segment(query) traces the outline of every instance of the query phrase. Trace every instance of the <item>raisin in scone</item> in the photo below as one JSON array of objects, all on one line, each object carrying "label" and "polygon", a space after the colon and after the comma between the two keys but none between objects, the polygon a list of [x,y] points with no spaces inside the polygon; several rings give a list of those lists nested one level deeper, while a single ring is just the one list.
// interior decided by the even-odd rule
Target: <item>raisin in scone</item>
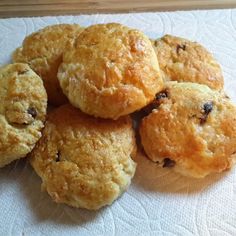
[{"label": "raisin in scone", "polygon": [[192,42],[186,39],[169,35],[166,35],[161,38],[152,41],[157,56],[164,81],[192,82],[207,85],[211,88],[217,90],[221,90],[224,85],[224,81],[220,65],[209,51],[201,45],[195,42]]},{"label": "raisin in scone", "polygon": [[149,39],[141,32],[127,27],[120,24],[111,23],[109,24],[100,24],[91,26],[87,28],[78,36],[72,49],[63,54],[63,62],[59,68],[58,76],[60,84],[64,93],[68,98],[72,105],[79,108],[86,113],[98,117],[116,119],[121,116],[129,114],[141,108],[153,100],[156,93],[162,89],[163,84],[156,55]]},{"label": "raisin in scone", "polygon": [[33,148],[41,136],[41,130],[43,127],[46,113],[47,103],[47,95],[41,79],[35,72],[33,72],[27,64],[16,63],[7,65],[0,68],[0,146],[0,168],[15,160],[26,156]]},{"label": "raisin in scone", "polygon": [[205,85],[201,85],[193,83],[186,83],[168,82],[164,91],[156,95],[156,99],[152,104],[152,109],[151,113],[144,117],[141,123],[140,130],[141,141],[144,149],[147,155],[150,159],[164,167],[169,167],[178,172],[184,175],[200,178],[214,172],[221,172],[225,170],[230,169],[235,161],[236,147],[236,108],[227,97]]},{"label": "raisin in scone", "polygon": [[25,38],[21,47],[16,50],[13,55],[13,62],[21,62],[29,64],[30,66],[36,73],[42,77],[48,96],[49,102],[53,105],[60,105],[68,102],[65,96],[61,90],[57,77],[58,68],[62,60],[62,53],[68,50],[72,45],[75,37],[79,35],[83,28],[76,24],[61,24],[55,25],[48,26],[38,31],[33,33]]},{"label": "raisin in scone", "polygon": [[134,133],[131,119],[126,116],[115,121],[111,120],[96,119],[83,113],[78,109],[68,104],[60,107],[49,113],[47,122],[43,131],[42,137],[31,154],[30,160],[32,165],[37,173],[42,179],[42,186],[56,203],[65,203],[71,206],[75,207],[91,209],[97,209],[110,204],[122,194],[128,187],[135,172],[136,165],[131,156],[135,155],[136,151],[136,147]]}]

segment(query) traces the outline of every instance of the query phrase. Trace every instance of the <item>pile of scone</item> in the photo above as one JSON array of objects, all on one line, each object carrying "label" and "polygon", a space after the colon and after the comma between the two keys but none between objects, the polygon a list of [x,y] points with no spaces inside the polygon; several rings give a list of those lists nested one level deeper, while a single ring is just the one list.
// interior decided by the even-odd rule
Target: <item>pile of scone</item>
[{"label": "pile of scone", "polygon": [[[141,32],[119,24],[112,23],[94,25],[84,29],[78,25],[61,24],[47,27],[26,37],[21,47],[13,53],[13,63],[0,68],[0,167],[27,155],[34,169],[42,179],[42,189],[46,190],[53,200],[59,203],[65,203],[72,206],[90,209],[97,209],[112,202],[127,189],[135,172],[136,164],[132,159],[136,154],[136,137],[140,137],[142,147],[147,157],[153,161],[153,165],[172,169],[184,175],[199,178],[215,172],[220,172],[232,168],[236,155],[236,107],[223,91],[224,83],[221,68],[212,55],[202,46],[194,42],[168,35],[156,40],[151,40]],[[130,116],[135,117],[137,130],[134,130],[133,120]],[[53,106],[47,114],[47,103]]]}]

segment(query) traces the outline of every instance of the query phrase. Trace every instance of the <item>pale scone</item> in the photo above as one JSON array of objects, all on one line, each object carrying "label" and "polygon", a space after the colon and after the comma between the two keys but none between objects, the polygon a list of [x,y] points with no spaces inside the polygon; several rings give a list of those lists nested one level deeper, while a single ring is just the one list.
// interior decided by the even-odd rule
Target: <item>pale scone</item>
[{"label": "pale scone", "polygon": [[63,62],[59,68],[58,78],[63,91],[65,93],[72,105],[79,108],[86,113],[97,117],[117,119],[121,116],[129,114],[141,108],[153,100],[156,93],[160,91],[164,85],[160,74],[158,62],[153,48],[149,39],[141,32],[116,23],[109,24],[100,24],[91,26],[85,29],[76,39],[73,49],[63,54]]},{"label": "pale scone", "polygon": [[13,62],[21,62],[29,64],[30,66],[36,73],[42,77],[48,96],[49,103],[53,105],[60,105],[68,102],[65,96],[61,90],[57,77],[58,68],[62,60],[62,53],[68,50],[72,45],[75,37],[79,35],[83,28],[76,24],[61,24],[57,25],[52,25],[44,28],[26,37],[23,42],[22,47],[18,48],[13,54]]},{"label": "pale scone", "polygon": [[115,121],[98,119],[87,115],[71,105],[67,104],[56,109],[48,115],[48,119],[45,125],[42,137],[31,154],[30,160],[33,167],[37,173],[42,179],[42,188],[46,190],[55,202],[60,203],[65,203],[71,206],[76,207],[90,209],[97,209],[110,204],[122,194],[128,187],[135,172],[136,165],[131,156],[135,155],[136,151],[136,147],[134,133],[131,119],[126,116]]},{"label": "pale scone", "polygon": [[217,90],[221,90],[224,85],[224,81],[222,73],[220,66],[211,53],[205,48],[201,45],[195,42],[192,42],[186,39],[173,36],[169,35],[165,35],[165,36],[152,42],[157,56],[164,81],[192,82],[207,85],[211,88]]},{"label": "pale scone", "polygon": [[47,103],[47,95],[41,79],[35,72],[33,72],[27,64],[16,63],[4,66],[0,68],[0,146],[0,167],[2,167],[14,160],[24,157],[31,151],[41,136],[41,130],[43,127],[46,113]]},{"label": "pale scone", "polygon": [[200,178],[214,172],[221,172],[228,169],[233,165],[236,155],[236,106],[232,104],[230,100],[222,94],[214,90],[212,90],[207,86],[194,83],[186,83],[168,82],[164,91],[156,95],[156,100],[152,105],[152,110],[150,114],[143,118],[140,128],[141,141],[144,149],[147,155],[150,159],[164,167],[168,167],[184,175]]}]

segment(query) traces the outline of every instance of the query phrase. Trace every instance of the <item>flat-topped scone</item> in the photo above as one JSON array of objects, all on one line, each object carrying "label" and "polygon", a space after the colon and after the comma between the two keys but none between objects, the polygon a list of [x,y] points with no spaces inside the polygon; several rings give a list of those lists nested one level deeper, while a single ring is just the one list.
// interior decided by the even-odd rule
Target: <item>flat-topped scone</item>
[{"label": "flat-topped scone", "polygon": [[201,45],[195,42],[192,42],[186,39],[169,35],[166,35],[161,38],[154,41],[152,41],[157,56],[164,81],[192,82],[207,85],[211,88],[217,90],[221,90],[224,85],[224,81],[222,73],[220,66],[216,60],[210,52],[205,48]]},{"label": "flat-topped scone", "polygon": [[46,113],[47,103],[47,95],[41,79],[27,64],[17,63],[4,66],[0,68],[0,143],[0,167],[2,167],[17,159],[24,157],[31,151],[41,136],[41,130],[43,127]]},{"label": "flat-topped scone", "polygon": [[129,114],[141,108],[153,100],[156,93],[160,91],[163,86],[163,82],[160,76],[159,65],[153,48],[149,39],[141,32],[119,24],[112,23],[108,24],[100,24],[91,26],[87,28],[78,36],[72,49],[63,54],[63,62],[59,68],[58,76],[60,84],[64,93],[68,98],[72,105],[79,108],[86,113],[97,117],[117,119],[121,116]]},{"label": "flat-topped scone", "polygon": [[30,159],[32,165],[37,173],[42,179],[42,186],[49,194],[56,203],[65,203],[71,206],[75,207],[91,209],[97,209],[110,204],[122,194],[128,187],[135,172],[136,164],[131,158],[136,152],[136,147],[134,133],[131,119],[127,116],[121,118],[115,121],[111,120],[97,119],[83,113],[78,109],[68,104],[60,107],[49,113],[47,122],[43,131],[42,137],[31,154]]},{"label": "flat-topped scone", "polygon": [[211,89],[207,86],[194,83],[187,83],[168,82],[164,91],[156,95],[156,99],[152,105],[152,112],[143,118],[140,128],[141,141],[144,149],[148,157],[155,162],[157,162],[164,167],[171,167],[173,170],[185,175],[199,178],[215,172],[221,172],[232,167],[236,156],[236,106],[226,97],[220,93]]},{"label": "flat-topped scone", "polygon": [[21,47],[16,50],[13,55],[13,62],[21,62],[29,64],[30,66],[36,73],[42,77],[48,96],[49,103],[53,105],[60,105],[68,102],[65,96],[61,90],[57,77],[58,68],[62,60],[62,53],[68,50],[72,45],[75,37],[79,35],[83,28],[82,28],[77,24],[61,24],[55,25],[48,26],[38,31],[33,33],[25,38]]}]

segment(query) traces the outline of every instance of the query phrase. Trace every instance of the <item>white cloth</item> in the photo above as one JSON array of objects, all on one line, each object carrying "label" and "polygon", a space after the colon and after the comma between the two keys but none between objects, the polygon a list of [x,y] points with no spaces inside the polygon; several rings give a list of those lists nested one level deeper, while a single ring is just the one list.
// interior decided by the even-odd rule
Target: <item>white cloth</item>
[{"label": "white cloth", "polygon": [[[189,179],[159,168],[142,156],[138,160],[138,168],[130,189],[112,205],[96,212],[87,211],[53,203],[47,194],[40,191],[40,180],[26,161],[22,160],[12,164],[0,170],[0,235],[110,235],[203,235],[236,235],[236,170],[217,175],[213,175],[201,180]],[[196,11],[174,12],[154,13],[90,15],[26,18],[0,19],[0,65],[9,62],[11,54],[16,47],[20,46],[25,36],[41,28],[51,24],[66,23],[77,23],[86,26],[97,23],[112,22],[120,22],[131,27],[137,28],[145,32],[150,38],[157,38],[167,33],[188,38],[199,42],[212,51],[222,66],[225,78],[225,88],[229,96],[236,101],[236,10],[211,10],[206,11]]]}]

